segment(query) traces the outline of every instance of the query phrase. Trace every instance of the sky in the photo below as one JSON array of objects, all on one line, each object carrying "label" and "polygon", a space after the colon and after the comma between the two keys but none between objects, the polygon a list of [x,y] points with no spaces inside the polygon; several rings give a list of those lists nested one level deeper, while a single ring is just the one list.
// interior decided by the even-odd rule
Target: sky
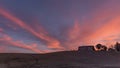
[{"label": "sky", "polygon": [[115,43],[120,41],[120,6],[120,0],[0,0],[0,53],[44,53],[60,51],[69,50],[74,50],[78,48],[78,46],[94,45],[92,46],[94,46],[99,43],[103,44],[109,47]]}]

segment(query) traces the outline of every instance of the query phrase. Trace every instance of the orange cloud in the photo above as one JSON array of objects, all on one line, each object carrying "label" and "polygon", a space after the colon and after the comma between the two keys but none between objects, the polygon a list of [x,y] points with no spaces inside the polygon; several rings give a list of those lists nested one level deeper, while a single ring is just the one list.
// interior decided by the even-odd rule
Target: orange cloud
[{"label": "orange cloud", "polygon": [[[97,29],[97,31],[96,31],[85,39],[94,40],[106,40],[106,39],[107,38],[105,37],[110,37],[114,35],[115,35],[119,36],[120,32],[119,33],[120,26],[119,28],[120,22],[120,18],[119,20],[120,17],[116,17],[110,20],[101,27],[102,28]],[[107,40],[111,40],[110,41],[113,39],[107,39]],[[113,40],[113,41],[114,41],[115,40]]]},{"label": "orange cloud", "polygon": [[68,38],[71,39],[75,39],[79,37],[80,33],[80,26],[79,21],[75,20],[73,27],[71,27],[68,31]]},{"label": "orange cloud", "polygon": [[88,16],[92,18],[88,19],[86,18],[80,26],[78,21],[78,25],[75,21],[74,23],[76,24],[72,26],[74,27],[69,28],[70,32],[68,32],[67,36],[68,38],[66,46],[67,45],[69,46],[70,44],[70,48],[74,48],[74,47],[86,44],[97,45],[95,44],[100,43],[107,44],[108,47],[114,43],[115,43],[117,38],[118,40],[120,36],[120,31],[119,33],[120,27],[119,28],[120,22],[120,18],[119,14],[120,10],[118,8],[120,7],[114,6],[116,3],[113,3],[112,6],[110,6],[111,2],[107,2],[109,3],[106,3],[101,6],[99,6],[99,8],[94,9],[93,12],[88,15]]},{"label": "orange cloud", "polygon": [[[92,44],[103,43],[107,44],[109,42],[111,44],[117,40],[114,39],[118,39],[120,34],[119,29],[120,29],[119,24],[120,26],[120,18],[119,14],[120,10],[119,11],[119,6],[113,6],[117,3],[115,2],[114,4],[111,0],[111,2],[105,3],[100,6],[97,8],[92,11],[94,12],[90,12],[90,14],[88,16],[89,19],[86,18],[85,21],[81,21],[84,23],[82,23],[77,20],[75,20],[73,27],[70,27],[67,31],[66,29],[67,34],[64,42],[60,42],[61,40],[59,41],[58,39],[51,36],[49,34],[43,27],[37,24],[37,22],[35,22],[34,28],[31,27],[26,23],[13,15],[2,8],[0,8],[0,15],[4,16],[6,19],[7,17],[7,19],[12,21],[23,29],[24,29],[32,34],[36,37],[40,39],[48,45],[48,48],[61,48],[65,49],[61,46],[65,45],[68,49],[78,48],[76,47],[79,46],[83,44]],[[16,43],[14,42],[15,43],[11,42],[8,43],[13,44],[16,46],[17,46],[30,49],[34,51],[38,52],[37,50],[33,50],[32,48],[36,48],[36,44],[32,44],[31,46],[33,47],[26,46],[27,44],[22,43],[24,42],[16,41]],[[8,38],[5,39],[7,40],[14,40],[8,37]],[[22,44],[24,46],[22,46],[18,44]],[[2,31],[1,28],[0,31]],[[112,5],[110,4],[113,3]],[[22,47],[25,46],[27,47]],[[0,40],[2,40],[1,38]]]},{"label": "orange cloud", "polygon": [[49,48],[62,48],[60,44],[59,40],[56,39],[50,36],[48,35],[50,34],[46,33],[47,32],[41,29],[41,31],[39,32],[35,31],[34,29],[29,26],[24,22],[11,14],[5,11],[4,9],[0,8],[0,14],[6,18],[12,21],[16,24],[20,26],[22,28],[28,31],[38,38],[44,41],[45,41]]},{"label": "orange cloud", "polygon": [[65,45],[66,45],[68,49],[74,49],[81,44],[81,28],[80,24],[78,20],[75,20],[73,27],[70,27],[66,32],[68,33],[66,33],[67,35],[67,39],[64,44]]},{"label": "orange cloud", "polygon": [[[116,39],[118,39],[120,34],[119,29],[120,29],[119,24],[120,26],[120,18],[119,14],[120,10],[117,8],[120,8],[114,5],[118,3],[108,2],[106,5],[106,3],[98,8],[97,8],[95,12],[94,10],[91,14],[91,17],[94,17],[89,21],[85,21],[88,22],[92,25],[90,25],[88,26],[97,27],[96,29],[95,27],[95,31],[91,32],[88,36],[84,37],[84,42],[87,44],[91,44],[89,43],[93,44],[102,43],[106,44],[110,43],[109,44],[108,46],[116,42],[115,38]],[[104,41],[105,40],[107,41]]]}]

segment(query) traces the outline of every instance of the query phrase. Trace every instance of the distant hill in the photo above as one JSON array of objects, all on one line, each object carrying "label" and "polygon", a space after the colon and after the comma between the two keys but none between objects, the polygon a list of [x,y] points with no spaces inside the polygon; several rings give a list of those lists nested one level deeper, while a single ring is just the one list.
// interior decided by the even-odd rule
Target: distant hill
[{"label": "distant hill", "polygon": [[120,68],[120,53],[118,52],[114,52],[100,51],[96,52],[98,51],[91,52],[85,51],[80,52],[76,51],[63,51],[61,52],[48,53],[44,54],[27,54],[17,53],[19,54],[15,53],[1,53],[0,56],[0,68]]}]

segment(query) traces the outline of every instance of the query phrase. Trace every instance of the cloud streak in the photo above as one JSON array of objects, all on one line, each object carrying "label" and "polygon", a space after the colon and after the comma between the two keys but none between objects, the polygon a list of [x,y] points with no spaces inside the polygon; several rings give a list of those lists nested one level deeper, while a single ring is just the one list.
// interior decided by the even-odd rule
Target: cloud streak
[{"label": "cloud streak", "polygon": [[38,49],[37,48],[38,45],[34,43],[30,44],[26,44],[21,41],[14,40],[13,38],[4,33],[1,33],[0,42],[5,42],[2,44],[6,45],[9,45],[21,48],[27,49],[37,53],[41,53],[44,52]]},{"label": "cloud streak", "polygon": [[[76,18],[74,22],[73,21],[73,26],[71,26],[72,23],[68,24],[70,23],[66,21],[68,23],[63,22],[62,24],[57,24],[57,26],[60,25],[64,26],[63,23],[67,24],[68,27],[63,28],[61,27],[57,27],[62,29],[61,33],[58,31],[59,34],[55,36],[59,36],[60,37],[54,37],[54,36],[49,34],[43,27],[44,26],[39,25],[39,23],[35,21],[33,25],[32,23],[32,26],[28,24],[29,23],[22,20],[16,16],[11,13],[7,11],[3,8],[0,8],[0,15],[6,19],[13,22],[11,23],[14,24],[15,24],[14,27],[10,24],[11,25],[6,25],[10,28],[12,28],[17,31],[16,26],[15,25],[16,25],[33,35],[35,37],[40,39],[37,41],[40,41],[47,46],[48,50],[45,51],[47,52],[59,49],[63,49],[69,50],[67,49],[72,49],[76,48],[81,45],[85,45],[89,44],[94,45],[98,43],[100,43],[107,44],[108,46],[112,44],[117,40],[120,41],[119,39],[120,37],[120,31],[119,33],[120,27],[119,28],[120,22],[120,18],[119,14],[120,10],[119,6],[120,6],[118,1],[108,1],[110,2],[105,1],[105,3],[103,3],[95,8],[90,7],[93,9],[91,9],[88,13],[88,10],[87,13],[84,12],[84,19],[82,20],[80,16],[76,16],[78,15],[82,15],[83,12],[79,14],[78,12],[74,11],[72,13],[76,12],[76,14],[74,16],[73,14],[67,15],[70,16],[72,17],[65,18],[68,16],[63,17],[64,19],[65,21],[66,19],[69,20],[71,23],[71,19]],[[39,44],[34,43],[29,46],[23,42],[19,40],[18,41],[14,41],[14,39],[9,36],[5,36],[0,39],[2,41],[4,40],[8,43],[14,45],[14,46],[23,48],[31,50],[35,52],[40,52],[42,51],[38,49],[36,49],[38,45]],[[54,25],[55,27],[54,27],[51,25],[50,25],[50,28],[55,28],[53,29],[58,30],[56,29],[56,25]],[[44,14],[42,15],[47,15],[43,17],[47,18],[45,17],[48,15],[50,14],[48,14]],[[2,29],[0,29],[0,32],[5,31]],[[86,11],[87,10],[82,9],[84,11]],[[52,24],[54,23],[52,23],[50,21],[50,24]],[[54,24],[55,23],[56,23],[56,20],[55,20]],[[58,17],[54,18],[54,19],[58,19],[56,18]],[[53,20],[52,18],[48,18],[51,19]],[[44,19],[43,21],[47,19]],[[60,35],[61,34],[63,34],[64,35]],[[78,7],[77,10],[79,9]],[[71,10],[66,10],[69,11]],[[45,23],[47,22],[42,22]],[[60,15],[59,13],[58,15]],[[60,16],[62,17],[62,15]],[[73,15],[73,17],[71,16]],[[50,17],[52,17],[51,15]],[[64,34],[62,33],[66,33]],[[47,24],[48,26],[48,23]]]},{"label": "cloud streak", "polygon": [[[68,40],[67,40],[65,45],[71,48],[72,48],[82,45],[88,45],[88,44],[92,45],[96,45],[97,43],[101,43],[107,45],[108,47],[115,43],[117,41],[115,40],[120,38],[120,31],[119,33],[120,27],[119,28],[120,22],[120,17],[118,12],[120,12],[119,7],[115,6],[117,3],[118,5],[118,3],[110,1],[111,2],[108,2],[104,4],[101,6],[99,6],[99,8],[94,9],[93,12],[92,12],[87,16],[90,17],[88,16],[92,17],[90,19],[86,18],[85,19],[82,24],[79,23],[82,23],[78,21],[77,24],[75,21],[73,27],[71,27],[67,30],[66,31],[67,33],[66,34],[68,38]],[[78,17],[77,19],[79,19]]]},{"label": "cloud streak", "polygon": [[[94,23],[97,27],[97,24],[102,23],[100,27],[96,28],[96,30],[90,34],[86,37],[85,36],[85,41],[90,40],[88,41],[92,40],[97,42],[94,43],[99,43],[101,39],[102,40],[106,40],[110,41],[108,47],[111,43],[110,42],[112,41],[115,43],[115,39],[114,41],[115,38],[117,39],[118,38],[119,38],[120,31],[119,33],[120,26],[119,28],[120,22],[120,18],[119,20],[120,17],[118,12],[120,11],[118,7],[114,5],[118,3],[114,2],[115,3],[111,2],[108,2],[108,3],[102,6],[98,9],[97,10],[96,12],[92,12],[95,14],[93,14],[93,18],[91,22],[94,22],[92,23],[94,26]],[[113,38],[112,39],[108,39],[111,37],[112,37],[112,36],[117,36],[115,37],[114,38],[113,40]],[[109,42],[101,41],[103,42],[101,43],[107,43]],[[111,5],[109,8],[110,3]]]},{"label": "cloud streak", "polygon": [[45,41],[45,42],[48,46],[48,48],[62,48],[60,45],[60,44],[59,40],[56,39],[50,36],[49,35],[46,31],[42,30],[41,32],[37,32],[32,28],[24,22],[11,14],[12,13],[9,13],[5,10],[2,8],[0,8],[0,14],[9,20],[13,21],[13,22],[22,28],[28,31],[35,36],[40,39],[44,41]]}]

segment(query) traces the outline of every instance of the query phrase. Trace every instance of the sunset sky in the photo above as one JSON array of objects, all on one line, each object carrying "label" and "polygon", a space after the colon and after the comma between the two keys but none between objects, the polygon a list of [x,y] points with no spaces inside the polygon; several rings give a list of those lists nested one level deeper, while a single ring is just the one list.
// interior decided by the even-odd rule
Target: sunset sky
[{"label": "sunset sky", "polygon": [[78,46],[94,45],[98,43],[101,43],[108,46],[108,47],[115,43],[116,41],[120,42],[120,0],[0,0],[0,53],[42,53],[59,51],[68,50],[72,50],[77,49]]}]

